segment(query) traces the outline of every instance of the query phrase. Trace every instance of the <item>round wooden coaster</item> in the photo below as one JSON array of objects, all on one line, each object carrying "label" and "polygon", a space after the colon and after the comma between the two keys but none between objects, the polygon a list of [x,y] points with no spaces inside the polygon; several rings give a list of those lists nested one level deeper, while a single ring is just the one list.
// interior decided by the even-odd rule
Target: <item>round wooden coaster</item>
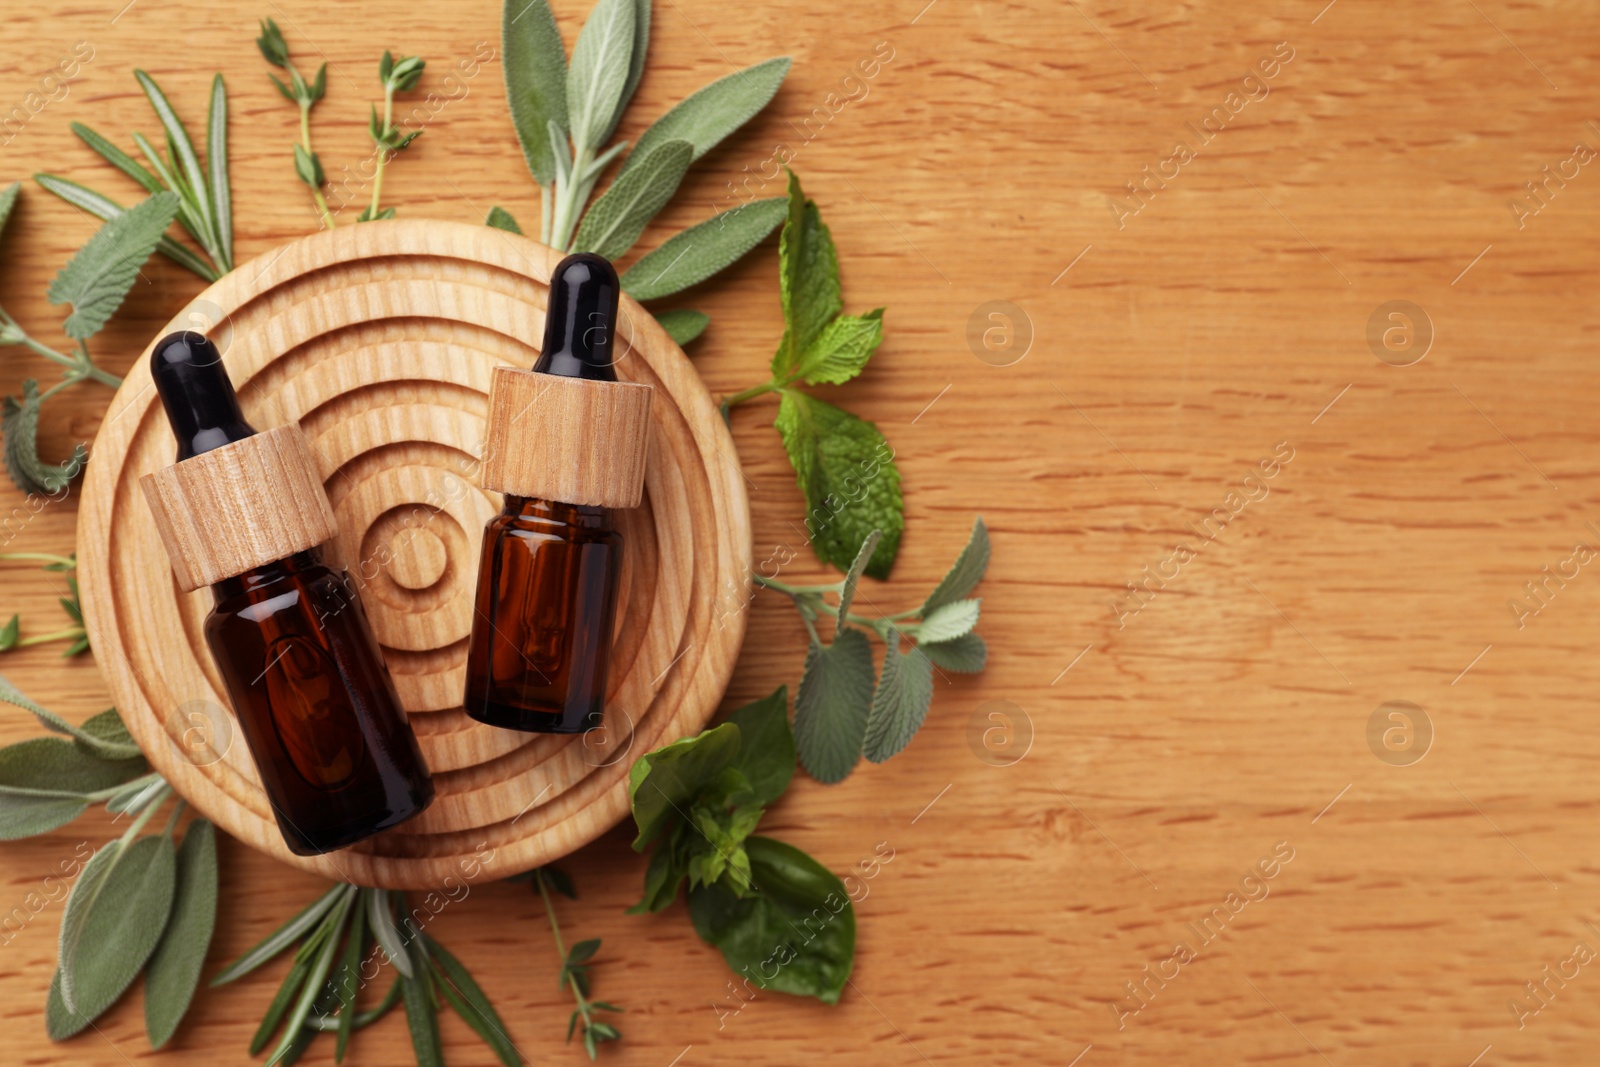
[{"label": "round wooden coaster", "polygon": [[352,883],[424,889],[456,880],[502,877],[555,859],[590,841],[628,815],[627,773],[636,757],[705,726],[723,695],[744,635],[742,600],[751,561],[748,503],[733,443],[714,402],[681,351],[641,306],[623,297],[619,378],[655,386],[645,501],[618,518],[626,549],[606,726],[579,738],[521,734],[475,724],[460,708],[482,526],[500,509],[500,498],[477,487],[490,375],[495,366],[531,367],[542,339],[548,279],[561,254],[531,240],[485,227],[429,220],[400,220],[348,226],[306,237],[241,266],[193,300],[163,331],[202,328],[219,344],[248,418],[260,429],[298,421],[311,443],[341,530],[323,551],[352,572],[434,776],[438,797],[427,811],[398,829],[336,854],[307,859],[284,847],[200,632],[212,594],[179,592],[137,479],[173,462],[175,445],[150,379],[147,348],[113,400],[91,451],[78,527],[79,583],[93,649],[123,718],[150,761],[187,800],[227,832],[286,862]]}]

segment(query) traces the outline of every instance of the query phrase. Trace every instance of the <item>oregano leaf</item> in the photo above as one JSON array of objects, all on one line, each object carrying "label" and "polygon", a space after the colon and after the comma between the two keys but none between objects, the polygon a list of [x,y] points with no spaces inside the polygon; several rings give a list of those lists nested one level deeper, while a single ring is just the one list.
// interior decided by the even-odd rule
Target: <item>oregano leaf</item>
[{"label": "oregano leaf", "polygon": [[62,327],[69,336],[81,342],[100,330],[120,306],[161,237],[176,215],[180,201],[176,193],[164,192],[153,195],[104,224],[57,275],[46,293],[50,304],[70,303],[74,308]]},{"label": "oregano leaf", "polygon": [[939,607],[966,597],[982,579],[990,559],[990,542],[986,526],[980,515],[975,519],[969,539],[953,565],[925,601],[920,613],[924,618]]},{"label": "oregano leaf", "polygon": [[785,198],[776,197],[751,202],[723,212],[671,237],[659,247],[643,256],[621,276],[623,289],[637,300],[649,300],[682,291],[714,275],[742,257],[769,235],[786,217],[789,205]]},{"label": "oregano leaf", "polygon": [[875,671],[870,643],[862,630],[844,629],[838,632],[832,645],[811,642],[795,702],[794,732],[800,761],[814,779],[827,783],[839,782],[849,775],[860,757],[875,685]]}]

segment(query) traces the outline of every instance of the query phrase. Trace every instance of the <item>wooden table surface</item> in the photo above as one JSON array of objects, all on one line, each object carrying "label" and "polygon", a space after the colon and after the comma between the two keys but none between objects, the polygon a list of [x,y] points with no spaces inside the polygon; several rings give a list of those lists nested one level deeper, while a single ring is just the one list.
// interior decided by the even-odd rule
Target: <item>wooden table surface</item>
[{"label": "wooden table surface", "polygon": [[[570,936],[603,936],[595,991],[629,1009],[603,1060],[621,1063],[1226,1063],[1490,1065],[1589,1061],[1600,1012],[1600,860],[1594,823],[1600,590],[1574,546],[1600,544],[1600,470],[1592,457],[1599,259],[1594,3],[1286,1],[1163,5],[926,1],[845,5],[669,0],[656,6],[652,59],[624,136],[705,81],[776,53],[796,58],[775,105],[698,165],[642,247],[712,213],[783,144],[839,243],[850,310],[887,305],[887,341],[865,376],[829,394],[878,422],[899,453],[909,526],[892,580],[866,589],[884,611],[914,605],[955,554],[976,511],[993,529],[994,561],[982,590],[990,668],[940,685],[927,727],[904,754],[829,788],[800,780],[766,824],[839,871],[893,848],[859,909],[858,967],[837,1008],[767,993],[729,1017],[728,970],[682,913],[628,918],[645,866],[616,831],[566,861],[583,898],[560,906]],[[257,16],[276,17],[297,53],[325,52],[331,75],[316,127],[329,171],[364,157],[366,113],[382,48],[425,54],[429,80],[499,37],[497,3],[88,1],[8,10],[0,111],[13,107],[81,40],[94,49],[66,99],[51,102],[0,148],[3,180],[47,170],[130,195],[68,132],[81,119],[118,138],[155,127],[131,70],[146,67],[194,120],[214,69],[229,79],[237,242],[241,261],[317,225],[288,161],[296,116],[272,89],[252,43]],[[169,1051],[148,1053],[137,993],[63,1049],[46,1042],[41,1014],[60,920],[57,904],[5,939],[0,958],[8,1063],[238,1062],[283,967],[200,999]],[[386,198],[404,214],[479,221],[496,202],[531,220],[538,201],[509,126],[498,58],[483,65],[386,176]],[[548,930],[526,886],[481,885],[437,920],[441,938],[476,971],[531,1063],[575,1063]],[[694,358],[717,393],[759,382],[780,332],[774,242],[682,302],[713,316]],[[3,244],[0,303],[45,337],[60,319],[41,294],[93,223],[30,184]],[[213,969],[292,914],[320,885],[228,841]],[[762,403],[733,417],[752,491],[757,559],[789,544],[797,580],[826,576],[795,535],[803,505]],[[798,680],[804,629],[787,603],[759,596],[729,706]],[[108,702],[95,666],[47,647],[6,653],[0,671],[47,706],[81,720]],[[198,282],[160,259],[95,349],[119,373]],[[0,912],[19,902],[79,844],[110,836],[104,816],[0,849]],[[41,447],[53,457],[93,434],[110,392],[89,384],[51,403]],[[4,608],[37,629],[54,623],[61,576],[6,564]],[[65,552],[74,544],[71,499],[29,521],[7,550]],[[355,1063],[410,1063],[399,1015],[354,1040]],[[981,743],[996,700],[1032,742],[1020,760]],[[451,1064],[491,1063],[487,1049],[453,1016],[444,1030]],[[1412,703],[1410,749],[1384,747],[1389,701]],[[6,349],[0,388],[53,369],[19,349]],[[1384,336],[1392,301],[1410,301],[1413,337]],[[588,4],[555,3],[569,46]],[[31,717],[9,713],[0,740],[37,734]],[[846,81],[876,51],[877,77]]]}]

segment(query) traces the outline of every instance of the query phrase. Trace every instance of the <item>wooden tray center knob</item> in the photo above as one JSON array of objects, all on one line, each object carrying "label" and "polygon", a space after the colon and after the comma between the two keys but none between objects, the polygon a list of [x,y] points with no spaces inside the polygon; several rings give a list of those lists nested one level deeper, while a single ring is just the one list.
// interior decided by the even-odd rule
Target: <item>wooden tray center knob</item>
[{"label": "wooden tray center knob", "polygon": [[444,574],[447,564],[447,549],[442,540],[433,532],[420,528],[409,528],[398,531],[390,544],[390,556],[387,566],[390,577],[403,588],[417,592],[432,587]]}]

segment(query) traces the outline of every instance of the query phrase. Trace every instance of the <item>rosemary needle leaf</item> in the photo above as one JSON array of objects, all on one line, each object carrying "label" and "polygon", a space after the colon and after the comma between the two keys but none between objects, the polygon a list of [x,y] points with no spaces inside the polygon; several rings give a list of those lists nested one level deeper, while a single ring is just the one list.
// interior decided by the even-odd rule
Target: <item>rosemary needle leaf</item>
[{"label": "rosemary needle leaf", "polygon": [[412,960],[392,915],[388,890],[375,888],[365,890],[371,928],[380,947],[388,959],[402,976],[409,978],[413,977]]},{"label": "rosemary needle leaf", "polygon": [[228,983],[246,975],[297,943],[306,932],[312,929],[336,903],[345,886],[336,885],[274,932],[213,978],[209,984],[214,987]]},{"label": "rosemary needle leaf", "polygon": [[523,1059],[507,1035],[503,1023],[485,994],[464,966],[440,944],[424,936],[427,953],[435,971],[438,987],[451,1006],[484,1041],[506,1067],[521,1067]]}]

